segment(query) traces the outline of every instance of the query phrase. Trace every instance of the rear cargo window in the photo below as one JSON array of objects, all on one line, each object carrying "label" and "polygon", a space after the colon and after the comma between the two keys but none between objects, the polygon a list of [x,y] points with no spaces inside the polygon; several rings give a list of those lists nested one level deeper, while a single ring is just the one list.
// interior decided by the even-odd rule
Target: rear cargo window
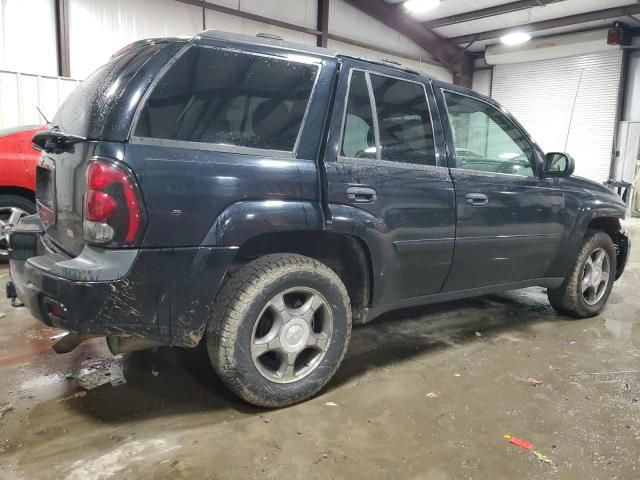
[{"label": "rear cargo window", "polygon": [[141,111],[134,136],[285,151],[293,151],[318,71],[318,65],[294,62],[283,59],[204,47],[193,47],[183,55],[158,83]]},{"label": "rear cargo window", "polygon": [[146,44],[135,48],[129,49],[113,58],[83,81],[68,97],[58,111],[52,121],[52,125],[60,128],[63,132],[93,139],[98,138],[111,110],[135,73],[156,53],[167,45],[159,43],[157,44]]}]

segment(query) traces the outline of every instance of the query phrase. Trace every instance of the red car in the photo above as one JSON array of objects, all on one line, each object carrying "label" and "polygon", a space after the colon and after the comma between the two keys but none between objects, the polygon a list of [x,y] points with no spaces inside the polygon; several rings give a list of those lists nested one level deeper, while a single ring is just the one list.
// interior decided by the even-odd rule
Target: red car
[{"label": "red car", "polygon": [[36,132],[43,130],[45,126],[36,126],[30,125],[0,130],[0,262],[6,261],[8,254],[7,236],[3,232],[3,227],[8,224],[15,224],[23,216],[32,214],[36,212],[35,199],[35,175],[36,163],[41,153],[32,147],[32,138]]}]

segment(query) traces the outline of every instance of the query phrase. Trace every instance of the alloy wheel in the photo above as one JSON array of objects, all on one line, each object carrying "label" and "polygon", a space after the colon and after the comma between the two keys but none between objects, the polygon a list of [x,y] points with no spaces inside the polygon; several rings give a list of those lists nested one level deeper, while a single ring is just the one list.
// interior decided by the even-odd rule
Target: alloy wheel
[{"label": "alloy wheel", "polygon": [[603,298],[610,280],[610,261],[607,252],[602,248],[596,248],[589,256],[584,266],[581,284],[581,289],[584,300],[588,305],[595,305]]},{"label": "alloy wheel", "polygon": [[297,381],[311,373],[319,364],[324,357],[329,347],[333,330],[333,318],[330,306],[324,296],[314,289],[306,287],[298,287],[283,291],[271,298],[260,314],[254,326],[251,339],[251,356],[254,364],[261,375],[272,382],[287,383]]},{"label": "alloy wheel", "polygon": [[29,215],[27,211],[17,207],[0,207],[0,258],[8,256],[8,235],[5,231],[5,227],[9,225],[16,225],[22,217]]}]

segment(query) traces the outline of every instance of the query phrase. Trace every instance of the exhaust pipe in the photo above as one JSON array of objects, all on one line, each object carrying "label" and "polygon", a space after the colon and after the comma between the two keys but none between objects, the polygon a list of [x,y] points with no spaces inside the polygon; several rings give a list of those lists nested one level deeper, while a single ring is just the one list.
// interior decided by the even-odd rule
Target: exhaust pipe
[{"label": "exhaust pipe", "polygon": [[123,353],[128,353],[136,351],[165,346],[165,344],[154,340],[138,337],[110,336],[106,337],[108,348],[113,355],[117,355]]},{"label": "exhaust pipe", "polygon": [[68,353],[72,351],[81,343],[86,340],[90,338],[94,338],[96,336],[78,334],[80,333],[69,332],[60,338],[52,347],[55,352],[59,354]]}]

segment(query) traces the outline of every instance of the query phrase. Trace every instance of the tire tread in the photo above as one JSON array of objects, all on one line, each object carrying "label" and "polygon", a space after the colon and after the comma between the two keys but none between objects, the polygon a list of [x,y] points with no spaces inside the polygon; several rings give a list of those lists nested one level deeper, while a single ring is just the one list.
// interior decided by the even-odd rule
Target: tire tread
[{"label": "tire tread", "polygon": [[284,406],[283,402],[258,395],[244,386],[237,373],[239,368],[235,360],[235,349],[238,345],[236,339],[238,329],[244,320],[243,312],[264,287],[281,275],[283,270],[309,268],[321,275],[328,277],[339,289],[346,302],[347,312],[347,335],[344,348],[340,359],[326,377],[326,381],[318,383],[312,393],[293,395],[286,403],[287,405],[299,402],[317,393],[331,378],[344,358],[349,343],[351,332],[351,311],[348,293],[343,283],[334,271],[317,260],[297,254],[271,254],[259,258],[242,267],[231,275],[221,289],[211,309],[207,342],[207,347],[212,364],[218,375],[228,388],[241,398],[255,405],[269,407]]}]

